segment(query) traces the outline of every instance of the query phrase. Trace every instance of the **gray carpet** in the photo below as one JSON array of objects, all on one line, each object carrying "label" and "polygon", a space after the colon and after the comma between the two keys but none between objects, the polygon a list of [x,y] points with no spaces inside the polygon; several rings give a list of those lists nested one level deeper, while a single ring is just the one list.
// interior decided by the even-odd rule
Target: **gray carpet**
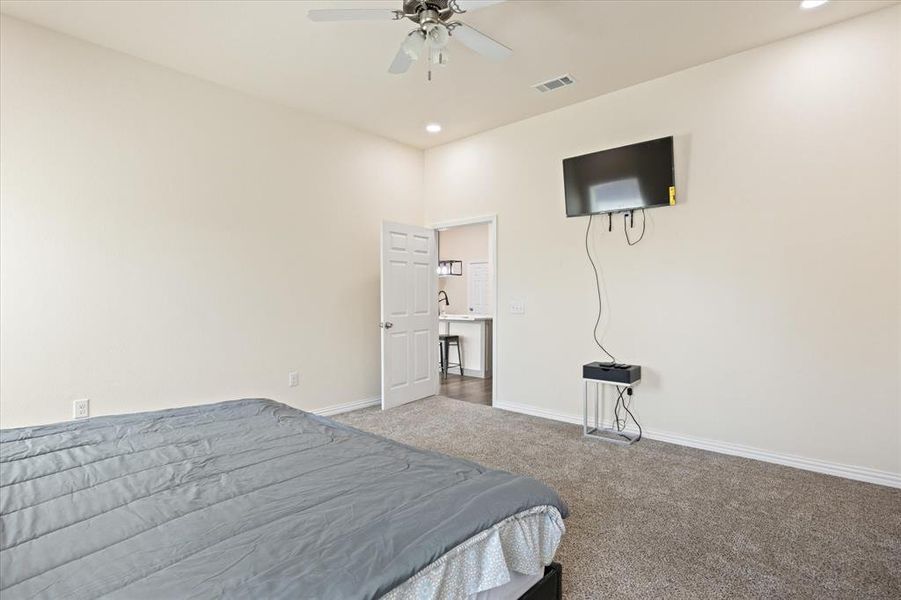
[{"label": "gray carpet", "polygon": [[647,440],[627,449],[582,438],[580,427],[498,410],[489,407],[438,397],[386,411],[367,409],[338,416],[342,422],[409,444],[471,459],[487,466],[532,476],[556,488],[572,510],[558,558],[564,567],[564,597],[568,599],[597,598],[901,598],[901,491],[790,468]]}]

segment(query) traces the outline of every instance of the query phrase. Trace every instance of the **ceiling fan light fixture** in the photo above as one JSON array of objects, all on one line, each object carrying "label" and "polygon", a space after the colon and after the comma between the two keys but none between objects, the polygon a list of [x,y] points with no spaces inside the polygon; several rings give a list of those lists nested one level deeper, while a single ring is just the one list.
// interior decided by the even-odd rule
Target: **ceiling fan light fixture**
[{"label": "ceiling fan light fixture", "polygon": [[440,48],[436,49],[434,48],[430,50],[430,54],[429,59],[431,64],[434,65],[444,66],[448,63],[449,55],[448,48]]},{"label": "ceiling fan light fixture", "polygon": [[418,60],[426,44],[426,34],[420,30],[413,30],[407,37],[403,43],[402,48],[405,54],[412,60]]},{"label": "ceiling fan light fixture", "polygon": [[441,49],[448,45],[450,36],[448,28],[443,24],[431,24],[424,27],[428,45],[434,49]]}]

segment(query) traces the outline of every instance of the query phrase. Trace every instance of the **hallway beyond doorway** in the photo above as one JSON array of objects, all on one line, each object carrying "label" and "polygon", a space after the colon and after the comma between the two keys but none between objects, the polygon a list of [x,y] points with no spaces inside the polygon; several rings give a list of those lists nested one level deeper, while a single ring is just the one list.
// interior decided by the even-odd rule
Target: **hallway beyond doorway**
[{"label": "hallway beyond doorway", "polygon": [[488,405],[492,405],[492,379],[466,376],[462,376],[457,374],[450,374],[442,378],[439,390],[439,395],[446,397],[476,404]]}]

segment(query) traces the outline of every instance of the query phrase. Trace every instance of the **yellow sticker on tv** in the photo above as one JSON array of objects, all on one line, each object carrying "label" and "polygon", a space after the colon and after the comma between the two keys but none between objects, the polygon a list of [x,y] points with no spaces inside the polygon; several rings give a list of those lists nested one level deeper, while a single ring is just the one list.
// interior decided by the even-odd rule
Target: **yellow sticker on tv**
[{"label": "yellow sticker on tv", "polygon": [[670,186],[669,189],[669,204],[671,205],[675,205],[676,203],[676,193],[675,186]]}]

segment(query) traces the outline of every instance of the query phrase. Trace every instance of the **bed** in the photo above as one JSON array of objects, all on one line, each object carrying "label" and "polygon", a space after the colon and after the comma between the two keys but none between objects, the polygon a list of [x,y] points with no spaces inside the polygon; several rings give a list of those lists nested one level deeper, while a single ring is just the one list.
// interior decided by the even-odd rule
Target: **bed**
[{"label": "bed", "polygon": [[440,454],[416,449],[263,398],[0,431],[0,594],[6,600],[17,598],[212,598],[216,597],[386,599],[393,600],[466,598],[492,600],[515,598],[560,598],[560,568],[552,560],[565,529],[566,506],[554,491],[537,481]]}]

